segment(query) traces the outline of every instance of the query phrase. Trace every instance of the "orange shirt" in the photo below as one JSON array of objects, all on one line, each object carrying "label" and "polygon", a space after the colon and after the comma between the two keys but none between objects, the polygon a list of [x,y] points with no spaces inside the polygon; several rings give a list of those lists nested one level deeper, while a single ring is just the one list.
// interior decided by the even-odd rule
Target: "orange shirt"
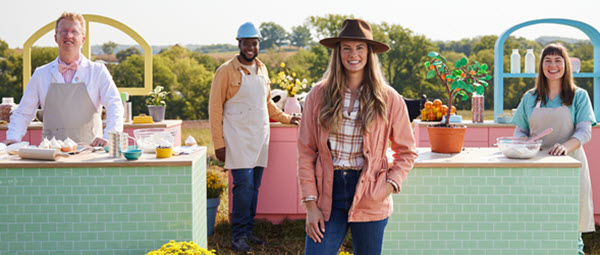
[{"label": "orange shirt", "polygon": [[[209,119],[214,147],[216,149],[225,147],[223,135],[223,105],[237,93],[242,85],[241,83],[242,77],[240,70],[242,70],[249,75],[250,71],[243,67],[235,55],[232,59],[220,66],[216,72],[212,82],[209,103]],[[290,123],[291,117],[280,110],[271,99],[270,90],[269,88],[266,102],[269,116],[271,119],[284,123]],[[265,76],[266,85],[270,87],[270,80],[268,76],[268,71],[265,65],[257,59],[255,59],[257,67],[258,74]]]}]

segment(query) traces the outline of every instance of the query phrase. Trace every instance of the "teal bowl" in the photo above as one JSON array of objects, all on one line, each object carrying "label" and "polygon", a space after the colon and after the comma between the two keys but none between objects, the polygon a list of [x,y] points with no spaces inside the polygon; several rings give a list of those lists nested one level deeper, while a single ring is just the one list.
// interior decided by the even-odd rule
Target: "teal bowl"
[{"label": "teal bowl", "polygon": [[106,151],[104,152],[109,152],[109,146],[107,145],[108,146],[104,146],[103,149]]},{"label": "teal bowl", "polygon": [[142,154],[142,150],[136,149],[131,149],[129,150],[123,151],[121,152],[126,159],[129,160],[135,160],[139,159],[139,158]]}]

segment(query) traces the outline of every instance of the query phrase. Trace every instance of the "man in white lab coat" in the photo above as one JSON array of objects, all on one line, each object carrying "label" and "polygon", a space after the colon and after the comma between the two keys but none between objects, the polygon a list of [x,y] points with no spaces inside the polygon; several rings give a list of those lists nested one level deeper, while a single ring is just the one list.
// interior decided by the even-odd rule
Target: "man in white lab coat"
[{"label": "man in white lab coat", "polygon": [[[91,62],[81,54],[81,48],[85,40],[85,20],[80,14],[64,12],[56,21],[55,40],[58,45],[58,59],[36,69],[27,86],[18,108],[12,114],[8,127],[6,144],[12,144],[20,141],[27,131],[28,126],[34,117],[39,106],[43,109],[43,128],[42,137],[50,138],[54,137],[63,140],[68,137],[80,144],[96,146],[108,146],[108,132],[113,131],[123,132],[123,107],[118,90],[107,68],[103,64]],[[106,107],[107,117],[106,127],[103,134],[101,115],[102,106]]]}]

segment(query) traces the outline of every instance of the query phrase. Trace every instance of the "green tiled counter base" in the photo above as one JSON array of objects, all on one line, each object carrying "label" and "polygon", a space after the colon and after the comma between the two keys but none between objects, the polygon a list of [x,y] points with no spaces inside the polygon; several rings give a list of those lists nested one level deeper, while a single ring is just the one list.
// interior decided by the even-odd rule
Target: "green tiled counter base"
[{"label": "green tiled counter base", "polygon": [[401,193],[394,195],[394,213],[389,219],[384,238],[384,254],[399,255],[437,254],[441,255],[496,254],[576,254],[578,234],[579,168],[537,168],[533,169],[513,168],[488,169],[484,168],[414,168],[403,184]]},{"label": "green tiled counter base", "polygon": [[0,169],[0,254],[143,254],[159,248],[170,240],[185,241],[193,240],[202,247],[207,246],[206,225],[206,157],[202,156],[191,166],[170,167],[76,168],[56,168],[40,169],[22,168]]}]

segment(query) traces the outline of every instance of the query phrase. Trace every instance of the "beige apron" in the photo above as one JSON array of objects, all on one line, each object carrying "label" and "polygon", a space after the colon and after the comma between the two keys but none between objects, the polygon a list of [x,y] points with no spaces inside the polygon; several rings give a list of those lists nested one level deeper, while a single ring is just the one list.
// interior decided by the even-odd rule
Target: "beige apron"
[{"label": "beige apron", "polygon": [[226,149],[226,154],[225,169],[253,168],[259,166],[266,167],[268,158],[269,126],[267,104],[267,83],[262,75],[258,73],[255,75],[246,75],[241,67],[240,71],[242,75],[241,87],[237,93],[224,104],[223,117],[223,132]]},{"label": "beige apron", "polygon": [[43,128],[42,137],[50,139],[53,137],[63,140],[68,137],[78,144],[89,144],[97,137],[102,137],[102,122],[101,117],[94,106],[86,89],[85,83],[57,83],[54,77],[52,77],[52,82],[48,90],[46,97],[43,115]]},{"label": "beige apron", "polygon": [[[531,136],[535,136],[548,128],[553,128],[552,132],[543,138],[542,148],[547,150],[557,143],[563,143],[570,139],[575,131],[575,128],[572,122],[569,110],[567,106],[563,106],[555,108],[541,108],[539,100],[531,115],[529,122]],[[579,229],[579,232],[590,232],[595,231],[594,224],[593,204],[592,195],[591,182],[589,173],[589,169],[583,146],[570,153],[568,155],[580,161],[582,165],[580,172]]]}]

